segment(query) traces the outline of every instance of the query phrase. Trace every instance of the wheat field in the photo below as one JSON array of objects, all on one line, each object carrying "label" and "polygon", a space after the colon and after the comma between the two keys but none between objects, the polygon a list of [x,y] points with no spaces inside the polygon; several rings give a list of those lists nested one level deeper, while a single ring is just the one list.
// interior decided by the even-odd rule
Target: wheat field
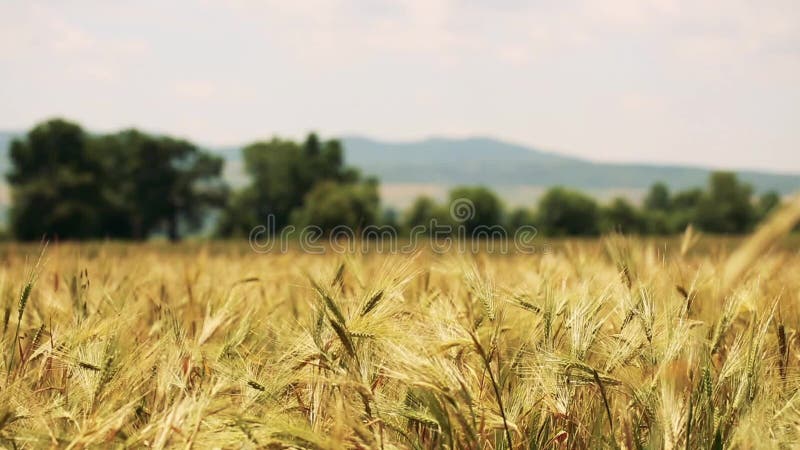
[{"label": "wheat field", "polygon": [[262,256],[235,245],[50,244],[43,252],[37,246],[5,246],[2,251],[3,347],[0,398],[0,444],[7,448],[230,448],[398,449],[659,448],[792,448],[800,438],[800,276],[798,247],[779,245],[797,215],[797,208],[783,211],[753,236],[727,246],[693,233],[665,242],[610,236],[598,241],[566,241],[549,251],[526,255],[442,254],[421,250],[413,255],[349,254],[310,255],[297,251]]}]

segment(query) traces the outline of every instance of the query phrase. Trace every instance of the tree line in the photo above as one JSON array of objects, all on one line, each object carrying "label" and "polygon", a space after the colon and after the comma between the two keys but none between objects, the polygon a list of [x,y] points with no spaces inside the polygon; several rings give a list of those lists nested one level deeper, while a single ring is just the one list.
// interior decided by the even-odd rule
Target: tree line
[{"label": "tree line", "polygon": [[105,135],[89,135],[78,124],[55,118],[36,126],[23,137],[12,142],[9,155],[12,170],[6,175],[12,191],[9,224],[13,237],[23,240],[35,240],[47,236],[69,239],[85,239],[102,237],[143,239],[159,231],[173,239],[178,239],[182,233],[197,229],[212,208],[225,207],[228,189],[220,177],[223,165],[222,159],[202,151],[189,141],[163,136],[153,136],[133,129]]},{"label": "tree line", "polygon": [[[689,224],[712,233],[742,233],[750,231],[754,225],[780,203],[780,196],[772,191],[755,198],[752,188],[727,171],[712,173],[707,186],[672,193],[663,182],[652,186],[640,207],[620,196],[602,205],[586,194],[563,187],[553,187],[543,194],[535,207],[507,209],[495,193],[484,187],[465,186],[450,190],[448,202],[440,202],[422,195],[402,214],[390,209],[381,210],[377,179],[362,176],[357,169],[344,165],[342,144],[337,140],[322,140],[312,132],[301,143],[277,138],[250,144],[242,149],[243,166],[249,182],[242,189],[232,190],[222,178],[224,160],[183,139],[153,135],[133,129],[107,134],[89,134],[78,124],[62,119],[52,119],[34,126],[23,138],[13,141],[9,153],[11,168],[7,176],[12,192],[8,231],[19,240],[36,240],[46,236],[62,239],[144,239],[159,234],[173,240],[208,227],[219,237],[247,236],[253,227],[264,224],[269,215],[276,230],[313,224],[325,233],[342,224],[356,230],[372,225],[387,225],[406,231],[435,223],[461,225],[469,232],[480,226],[503,226],[509,233],[527,224],[551,236],[591,236],[613,231],[637,234],[669,234],[681,232]],[[454,201],[468,199],[471,206],[470,216],[458,221],[449,210]]]},{"label": "tree line", "polygon": [[[535,208],[519,207],[505,212],[499,197],[484,187],[463,187],[452,190],[449,195],[450,204],[460,198],[468,198],[474,206],[474,218],[464,224],[468,232],[477,226],[499,224],[511,233],[522,226],[532,225],[548,236],[595,236],[603,233],[618,232],[633,234],[669,234],[680,233],[690,224],[708,232],[724,234],[736,234],[748,232],[773,209],[780,204],[780,196],[775,192],[767,192],[756,199],[750,186],[740,182],[733,172],[716,172],[711,174],[707,186],[671,193],[664,183],[655,183],[645,197],[642,206],[638,207],[623,197],[618,197],[603,205],[582,192],[564,187],[552,187],[543,194]],[[405,216],[405,227],[410,228],[435,220],[439,223],[452,223],[446,203],[438,203],[430,197],[420,197],[413,204]]]}]

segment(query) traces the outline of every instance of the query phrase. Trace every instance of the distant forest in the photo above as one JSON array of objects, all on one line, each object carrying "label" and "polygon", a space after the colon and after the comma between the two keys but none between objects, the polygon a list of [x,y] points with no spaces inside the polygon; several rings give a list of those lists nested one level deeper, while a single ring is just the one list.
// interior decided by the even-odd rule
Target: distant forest
[{"label": "distant forest", "polygon": [[459,223],[470,228],[481,226],[501,226],[510,233],[522,226],[532,226],[550,236],[591,236],[613,231],[636,234],[670,234],[680,232],[690,224],[710,233],[738,234],[747,232],[782,201],[778,192],[770,191],[756,196],[752,187],[730,172],[711,172],[705,187],[671,191],[665,183],[655,182],[640,207],[620,196],[600,205],[594,198],[570,187],[554,186],[530,206],[508,209],[493,191],[480,185],[464,185],[450,190],[448,202],[440,202],[428,197],[418,197],[407,211],[382,210],[377,178],[363,176],[358,170],[345,164],[343,146],[338,139],[323,140],[313,133],[300,143],[276,138],[247,145],[240,151],[247,182],[235,190],[222,179],[223,159],[186,140],[151,134],[132,129],[109,134],[89,134],[77,123],[55,118],[37,125],[10,145],[7,179],[11,189],[11,205],[6,236],[21,240],[37,240],[45,237],[76,240],[110,238],[140,240],[159,235],[175,240],[209,228],[216,237],[242,237],[271,217],[277,230],[290,226],[299,228],[312,224],[325,234],[340,225],[360,230],[370,225],[391,226],[403,232],[434,222],[443,224],[459,222],[450,209],[452,202],[467,199],[472,207],[471,216]]}]

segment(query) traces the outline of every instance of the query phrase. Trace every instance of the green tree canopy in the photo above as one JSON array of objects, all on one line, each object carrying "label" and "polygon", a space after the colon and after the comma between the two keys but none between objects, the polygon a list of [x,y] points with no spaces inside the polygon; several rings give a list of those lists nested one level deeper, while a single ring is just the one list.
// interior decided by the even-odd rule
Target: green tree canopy
[{"label": "green tree canopy", "polygon": [[221,179],[222,159],[205,153],[189,142],[167,137],[155,137],[133,130],[108,135],[90,136],[77,125],[58,118],[36,126],[24,139],[14,142],[11,153],[12,169],[8,176],[14,192],[14,207],[12,213],[12,228],[16,236],[22,239],[36,239],[46,234],[66,239],[78,239],[104,237],[123,237],[144,238],[156,231],[164,231],[172,239],[179,239],[180,231],[198,229],[209,207],[223,205],[227,190]]},{"label": "green tree canopy", "polygon": [[429,226],[431,221],[436,215],[438,206],[435,200],[427,196],[418,196],[415,200],[405,214],[405,224],[408,229],[418,226]]},{"label": "green tree canopy", "polygon": [[[503,207],[501,201],[494,192],[482,186],[472,187],[463,186],[452,189],[449,194],[449,204],[451,219],[458,225],[463,225],[467,234],[471,234],[478,226],[492,226],[500,224],[503,212]],[[459,211],[459,202],[466,209]],[[464,215],[460,215],[463,211]],[[468,203],[464,202],[465,199]]]},{"label": "green tree canopy", "polygon": [[128,221],[127,227],[134,238],[143,238],[156,231],[165,231],[172,241],[178,239],[181,229],[195,230],[201,226],[202,221],[209,209],[224,206],[228,189],[220,178],[223,165],[222,158],[200,151],[194,144],[184,140],[153,136],[132,129],[98,138],[95,146],[97,157],[103,161],[106,184],[116,195],[115,210],[121,210]]},{"label": "green tree canopy", "polygon": [[695,222],[697,217],[697,212],[704,195],[703,189],[698,188],[690,188],[676,193],[672,198],[669,214],[665,218],[666,228],[663,232],[674,233],[679,233],[686,229],[686,227]]},{"label": "green tree canopy", "polygon": [[692,211],[699,206],[703,196],[703,190],[699,188],[693,188],[677,192],[671,200],[671,208],[674,210]]},{"label": "green tree canopy", "polygon": [[654,184],[650,189],[644,200],[644,205],[645,209],[653,211],[666,211],[670,209],[670,194],[667,186],[663,183],[659,182]]},{"label": "green tree canopy", "polygon": [[749,232],[756,220],[755,211],[751,200],[752,190],[751,186],[739,182],[736,174],[729,172],[715,172],[711,176],[707,190],[700,199],[696,213],[697,224],[704,230],[719,233],[740,233]]},{"label": "green tree canopy", "polygon": [[535,214],[530,208],[518,207],[511,211],[506,219],[506,223],[509,233],[513,233],[523,226],[535,226],[536,219]]},{"label": "green tree canopy", "polygon": [[582,193],[561,187],[555,187],[547,191],[539,202],[538,215],[538,221],[546,233],[553,235],[596,235],[598,231],[599,213],[598,206],[594,199]]},{"label": "green tree canopy", "polygon": [[17,238],[25,240],[35,240],[47,235],[65,239],[81,239],[101,235],[103,231],[102,209],[106,202],[96,187],[100,166],[87,150],[87,142],[90,138],[79,125],[60,119],[53,119],[35,126],[23,139],[14,141],[10,148],[11,170],[7,177],[12,189],[11,229]]},{"label": "green tree canopy", "polygon": [[268,217],[272,216],[276,229],[282,229],[291,222],[294,217],[313,217],[307,207],[302,214],[292,216],[294,212],[303,208],[308,199],[317,199],[319,195],[333,195],[333,188],[329,187],[309,198],[309,193],[319,185],[326,182],[345,184],[357,183],[360,179],[360,174],[354,169],[345,167],[343,163],[343,148],[338,140],[321,141],[313,132],[301,143],[275,138],[269,141],[252,143],[243,149],[244,168],[250,179],[250,184],[234,195],[219,224],[219,233],[223,235],[247,234],[252,227],[266,223]]},{"label": "green tree canopy", "polygon": [[355,233],[367,226],[377,223],[379,216],[379,198],[376,180],[368,180],[363,182],[353,183],[339,183],[331,181],[325,181],[318,184],[307,194],[304,205],[293,213],[292,222],[300,227],[309,226],[319,227],[326,234],[338,226],[347,226]]},{"label": "green tree canopy", "polygon": [[759,220],[762,220],[781,204],[781,197],[777,192],[773,191],[769,191],[762,194],[759,198],[757,208],[757,215]]},{"label": "green tree canopy", "polygon": [[635,208],[632,204],[622,197],[615,197],[609,205],[602,207],[600,213],[601,229],[605,232],[620,232],[628,234],[639,234],[647,232],[647,223],[642,213]]}]

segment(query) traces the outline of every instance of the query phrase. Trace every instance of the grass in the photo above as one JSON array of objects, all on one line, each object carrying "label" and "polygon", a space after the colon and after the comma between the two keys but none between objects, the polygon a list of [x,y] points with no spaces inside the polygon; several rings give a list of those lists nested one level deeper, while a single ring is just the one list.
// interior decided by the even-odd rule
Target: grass
[{"label": "grass", "polygon": [[37,262],[37,247],[9,245],[0,250],[4,356],[0,381],[0,444],[8,448],[141,448],[487,448],[492,449],[567,448],[792,448],[800,437],[800,252],[783,238],[797,211],[786,210],[752,237],[739,242],[692,235],[665,242],[610,236],[600,240],[559,242],[550,253],[529,255],[358,255],[254,254],[234,245],[53,244]]}]

